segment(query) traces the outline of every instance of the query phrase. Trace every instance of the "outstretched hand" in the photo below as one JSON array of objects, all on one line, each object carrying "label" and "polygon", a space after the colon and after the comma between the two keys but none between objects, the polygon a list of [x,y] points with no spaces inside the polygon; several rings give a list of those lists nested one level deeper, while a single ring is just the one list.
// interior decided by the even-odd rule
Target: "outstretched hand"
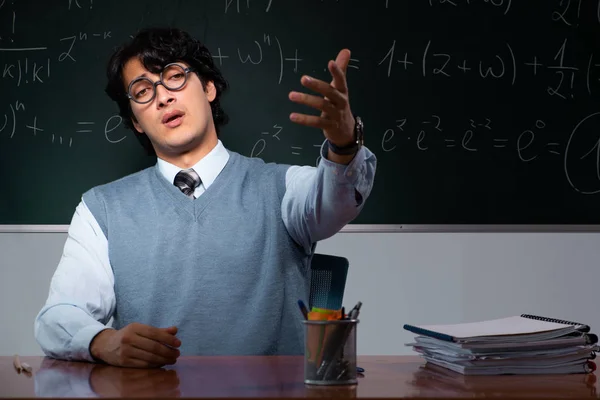
[{"label": "outstretched hand", "polygon": [[294,91],[290,92],[289,97],[291,101],[311,107],[321,111],[320,116],[297,113],[292,113],[289,118],[294,122],[306,126],[322,129],[325,136],[329,141],[338,146],[346,146],[354,140],[354,118],[350,108],[346,73],[351,54],[348,49],[343,49],[338,54],[335,61],[329,60],[328,69],[332,76],[333,80],[329,83],[305,75],[301,79],[302,85],[307,88],[322,95],[323,97]]}]

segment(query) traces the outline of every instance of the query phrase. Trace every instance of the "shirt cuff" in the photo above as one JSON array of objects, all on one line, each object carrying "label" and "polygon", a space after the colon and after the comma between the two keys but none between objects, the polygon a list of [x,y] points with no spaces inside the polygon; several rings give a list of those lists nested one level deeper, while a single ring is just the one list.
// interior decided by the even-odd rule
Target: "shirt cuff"
[{"label": "shirt cuff", "polygon": [[90,350],[90,344],[93,339],[97,334],[106,329],[112,329],[100,323],[92,325],[87,326],[79,330],[76,335],[72,336],[72,343],[73,355],[78,359],[85,360],[91,362],[96,362],[98,361],[91,355]]},{"label": "shirt cuff", "polygon": [[364,165],[366,150],[364,146],[361,147],[349,164],[339,164],[332,161],[327,158],[329,147],[326,139],[322,144],[320,152],[321,158],[320,164],[321,162],[325,167],[333,169],[333,174],[337,176],[346,178],[346,182],[356,187],[361,174],[364,172],[365,165]]}]

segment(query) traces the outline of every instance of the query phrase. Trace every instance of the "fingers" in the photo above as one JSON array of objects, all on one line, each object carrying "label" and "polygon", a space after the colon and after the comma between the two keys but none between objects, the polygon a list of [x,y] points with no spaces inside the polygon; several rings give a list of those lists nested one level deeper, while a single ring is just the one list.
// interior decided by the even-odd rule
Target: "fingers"
[{"label": "fingers", "polygon": [[165,331],[170,334],[174,335],[178,332],[178,328],[174,326],[166,328],[164,328]]},{"label": "fingers", "polygon": [[326,119],[319,116],[308,115],[304,114],[297,113],[293,113],[289,116],[292,121],[302,125],[318,128],[325,130],[331,130],[339,128],[339,123],[335,120]]},{"label": "fingers", "polygon": [[120,361],[122,365],[137,367],[159,366],[175,363],[180,354],[177,348],[182,344],[174,335],[177,331],[177,327],[159,328],[151,326],[137,323],[131,325],[129,330],[123,336],[121,340],[124,346],[121,349]]},{"label": "fingers", "polygon": [[320,97],[297,92],[290,92],[289,98],[296,103],[305,105],[319,110],[323,112],[328,114],[328,116],[334,118],[339,114],[339,110],[327,99]]},{"label": "fingers", "polygon": [[158,328],[146,325],[139,325],[138,329],[136,329],[136,333],[141,336],[166,345],[176,348],[180,346],[181,344],[180,340],[174,335],[177,331],[177,327],[162,328]]},{"label": "fingers", "polygon": [[332,75],[333,79],[331,85],[340,92],[344,94],[348,94],[348,88],[347,84],[346,75],[347,62],[343,66],[336,62],[330,61],[328,65],[329,70]]},{"label": "fingers", "polygon": [[351,54],[348,49],[344,49],[338,53],[335,61],[330,61],[327,66],[334,80],[329,83],[307,76],[303,76],[300,83],[305,87],[324,96],[324,98],[317,96],[292,91],[289,95],[290,100],[316,109],[322,112],[321,116],[316,116],[297,113],[290,114],[290,118],[293,122],[310,127],[319,128],[325,131],[331,131],[339,129],[341,124],[347,119],[343,116],[349,110],[348,93],[348,88],[346,78],[346,73]]},{"label": "fingers", "polygon": [[137,337],[133,338],[132,342],[128,344],[134,347],[145,351],[160,357],[168,362],[172,361],[174,363],[180,354],[178,349],[168,347],[162,343],[139,335]]},{"label": "fingers", "polygon": [[317,79],[307,76],[303,76],[301,80],[302,85],[309,89],[319,93],[326,97],[333,105],[340,109],[344,108],[347,104],[347,97],[338,90],[329,84],[321,80]]},{"label": "fingers", "polygon": [[349,49],[344,49],[339,52],[337,58],[336,56],[335,64],[337,64],[340,68],[343,74],[345,74],[351,57],[351,53]]}]

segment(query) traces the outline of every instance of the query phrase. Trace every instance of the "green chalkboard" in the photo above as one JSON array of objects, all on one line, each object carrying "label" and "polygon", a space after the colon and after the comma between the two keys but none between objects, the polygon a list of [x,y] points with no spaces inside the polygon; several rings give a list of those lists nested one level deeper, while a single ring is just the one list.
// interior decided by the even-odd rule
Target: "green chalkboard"
[{"label": "green chalkboard", "polygon": [[378,169],[372,196],[355,224],[600,224],[600,145],[600,3],[595,0],[192,0],[181,1],[51,0],[0,0],[0,225],[37,225],[68,224],[82,193],[93,186],[113,180],[154,163],[117,116],[117,108],[104,93],[106,61],[112,49],[141,28],[154,25],[179,26],[205,41],[231,85],[222,102],[231,119],[220,136],[228,149],[274,162],[316,165],[322,132],[292,124],[287,115],[299,108],[287,99],[288,91],[301,88],[299,80],[303,73],[329,80],[325,66],[343,46],[353,50],[348,76],[352,109],[365,120],[366,144],[378,157]]}]

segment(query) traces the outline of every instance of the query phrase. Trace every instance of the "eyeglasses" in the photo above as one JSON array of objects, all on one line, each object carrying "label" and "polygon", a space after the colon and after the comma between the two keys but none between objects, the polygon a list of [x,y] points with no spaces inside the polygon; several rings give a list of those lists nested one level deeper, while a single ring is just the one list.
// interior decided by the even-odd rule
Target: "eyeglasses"
[{"label": "eyeglasses", "polygon": [[160,83],[169,90],[180,90],[186,84],[189,73],[195,70],[191,67],[185,68],[181,65],[176,63],[171,63],[164,67],[160,74],[160,79],[155,82],[146,77],[139,77],[135,79],[130,83],[128,88],[127,97],[139,104],[145,104],[151,102],[154,98],[156,94],[156,88]]}]

